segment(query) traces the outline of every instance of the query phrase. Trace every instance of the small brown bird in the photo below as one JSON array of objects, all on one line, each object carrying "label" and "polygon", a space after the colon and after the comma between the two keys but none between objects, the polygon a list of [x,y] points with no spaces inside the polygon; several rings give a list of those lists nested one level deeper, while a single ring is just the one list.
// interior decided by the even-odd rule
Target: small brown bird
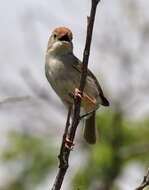
[{"label": "small brown bird", "polygon": [[[55,29],[49,39],[46,57],[45,71],[47,79],[57,94],[63,102],[67,107],[73,105],[74,101],[70,94],[78,95],[82,96],[78,89],[79,87],[82,69],[83,63],[73,54],[72,33],[68,28],[60,27]],[[86,80],[85,89],[82,98],[81,106],[85,113],[92,112],[92,114],[85,120],[84,137],[88,143],[93,144],[96,142],[95,123],[95,113],[98,108],[101,105],[105,106],[109,106],[109,102],[105,97],[101,88],[96,78],[88,68],[88,74]]]}]

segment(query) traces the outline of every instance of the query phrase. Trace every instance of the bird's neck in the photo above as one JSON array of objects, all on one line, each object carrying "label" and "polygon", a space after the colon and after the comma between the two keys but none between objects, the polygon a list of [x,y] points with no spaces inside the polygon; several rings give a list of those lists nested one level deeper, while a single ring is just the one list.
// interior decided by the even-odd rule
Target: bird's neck
[{"label": "bird's neck", "polygon": [[72,54],[73,52],[73,46],[71,45],[64,45],[60,47],[58,47],[54,48],[56,47],[51,47],[47,49],[47,51],[48,55],[53,56],[59,56],[57,57],[62,56],[64,56],[68,54]]}]

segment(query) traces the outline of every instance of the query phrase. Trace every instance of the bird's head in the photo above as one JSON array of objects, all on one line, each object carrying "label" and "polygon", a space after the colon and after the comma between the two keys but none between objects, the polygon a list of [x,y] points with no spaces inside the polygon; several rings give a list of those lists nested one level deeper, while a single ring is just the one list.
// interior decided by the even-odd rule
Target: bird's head
[{"label": "bird's head", "polygon": [[72,39],[72,31],[71,33],[70,29],[63,27],[58,27],[60,28],[56,28],[52,33],[49,39],[48,46],[48,52],[54,55],[62,55],[72,52],[73,48]]}]

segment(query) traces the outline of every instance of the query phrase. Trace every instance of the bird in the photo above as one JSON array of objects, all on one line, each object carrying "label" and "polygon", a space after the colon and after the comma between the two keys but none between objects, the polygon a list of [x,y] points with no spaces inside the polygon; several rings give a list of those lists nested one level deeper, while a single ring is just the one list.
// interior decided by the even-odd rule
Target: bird
[{"label": "bird", "polygon": [[101,87],[97,79],[93,73],[88,69],[87,74],[85,86],[83,94],[79,91],[79,87],[81,76],[83,65],[83,63],[74,55],[73,50],[73,45],[72,38],[73,40],[73,35],[70,29],[65,27],[59,27],[55,28],[49,38],[47,48],[45,62],[45,74],[47,79],[51,86],[67,108],[74,105],[74,99],[70,95],[79,95],[82,99],[81,104],[81,108],[84,113],[91,113],[86,118],[84,124],[84,137],[86,141],[90,144],[96,144],[96,135],[95,120],[96,112],[100,105],[105,106],[109,106],[109,102],[104,95]]}]

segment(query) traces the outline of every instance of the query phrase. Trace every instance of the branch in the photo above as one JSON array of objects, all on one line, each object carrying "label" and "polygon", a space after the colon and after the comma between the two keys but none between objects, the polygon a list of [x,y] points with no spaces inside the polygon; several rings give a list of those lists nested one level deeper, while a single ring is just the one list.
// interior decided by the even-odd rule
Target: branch
[{"label": "branch", "polygon": [[[83,65],[80,83],[79,89],[83,94],[83,92],[85,85],[87,75],[88,65],[89,56],[90,52],[90,48],[92,37],[93,27],[95,18],[96,10],[97,6],[100,1],[101,0],[92,0],[91,10],[90,13],[90,17],[88,18],[88,22],[87,31],[86,42],[83,57]],[[70,113],[72,108],[69,108],[69,109],[65,131],[63,137],[60,154],[59,157],[60,162],[58,174],[57,174],[52,190],[60,190],[65,175],[68,167],[68,162],[71,149],[66,147],[65,145],[66,141],[66,138],[65,138],[67,134],[65,132],[68,131],[69,127],[70,119]],[[81,98],[77,96],[77,97],[74,98],[74,104],[73,119],[71,125],[69,137],[69,143],[70,141],[73,146],[73,142],[74,140],[77,127],[80,121],[80,112]]]},{"label": "branch", "polygon": [[146,175],[145,175],[143,180],[142,183],[134,190],[143,190],[145,187],[149,186],[149,167]]}]

